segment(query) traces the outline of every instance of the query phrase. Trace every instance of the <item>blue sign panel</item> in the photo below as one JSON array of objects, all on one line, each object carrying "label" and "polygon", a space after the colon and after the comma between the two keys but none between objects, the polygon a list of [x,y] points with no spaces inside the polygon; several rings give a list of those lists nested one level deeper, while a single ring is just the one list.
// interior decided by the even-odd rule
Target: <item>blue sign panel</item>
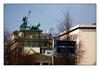
[{"label": "blue sign panel", "polygon": [[75,46],[76,41],[67,41],[61,40],[57,40],[57,44],[55,45],[60,46]]},{"label": "blue sign panel", "polygon": [[75,52],[75,48],[63,48],[57,47],[57,53],[67,53],[74,54]]}]

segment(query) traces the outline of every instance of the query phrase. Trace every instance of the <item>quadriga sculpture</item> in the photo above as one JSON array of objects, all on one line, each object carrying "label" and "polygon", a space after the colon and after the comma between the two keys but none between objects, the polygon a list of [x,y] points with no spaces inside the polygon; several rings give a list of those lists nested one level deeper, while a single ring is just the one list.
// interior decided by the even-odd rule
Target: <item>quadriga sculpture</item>
[{"label": "quadriga sculpture", "polygon": [[27,17],[23,17],[22,23],[23,22],[20,26],[20,30],[26,30],[26,28],[29,28],[29,30],[39,30],[40,23],[37,23],[30,26],[27,26],[28,20],[27,22]]}]

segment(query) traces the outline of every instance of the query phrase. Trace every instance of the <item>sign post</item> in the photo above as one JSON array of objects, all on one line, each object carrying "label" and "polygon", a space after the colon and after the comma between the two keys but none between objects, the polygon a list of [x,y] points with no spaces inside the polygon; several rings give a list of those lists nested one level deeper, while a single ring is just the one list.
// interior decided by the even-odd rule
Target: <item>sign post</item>
[{"label": "sign post", "polygon": [[74,54],[75,52],[75,48],[63,48],[57,47],[57,53],[67,53]]},{"label": "sign post", "polygon": [[69,41],[61,40],[57,40],[56,43],[57,46],[75,46],[76,41]]},{"label": "sign post", "polygon": [[[58,40],[53,39],[52,50],[52,65],[54,65],[54,52],[56,52],[57,49],[57,53],[63,53],[75,54],[75,51],[76,41],[70,41]],[[56,54],[56,53],[55,53],[55,54]]]},{"label": "sign post", "polygon": [[54,54],[54,40],[53,38],[52,50],[52,65],[54,65],[54,57],[53,52]]},{"label": "sign post", "polygon": [[57,40],[56,43],[57,49],[57,53],[67,53],[74,54],[75,53],[75,49],[76,41],[69,41],[61,40]]}]

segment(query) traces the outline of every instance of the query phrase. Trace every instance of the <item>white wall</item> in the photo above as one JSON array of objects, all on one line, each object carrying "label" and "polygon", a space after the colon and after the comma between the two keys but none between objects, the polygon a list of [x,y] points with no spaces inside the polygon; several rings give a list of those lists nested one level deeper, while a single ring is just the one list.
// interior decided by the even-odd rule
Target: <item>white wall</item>
[{"label": "white wall", "polygon": [[46,50],[45,48],[45,54],[49,54],[46,52],[50,52],[50,54],[52,54],[52,50]]}]

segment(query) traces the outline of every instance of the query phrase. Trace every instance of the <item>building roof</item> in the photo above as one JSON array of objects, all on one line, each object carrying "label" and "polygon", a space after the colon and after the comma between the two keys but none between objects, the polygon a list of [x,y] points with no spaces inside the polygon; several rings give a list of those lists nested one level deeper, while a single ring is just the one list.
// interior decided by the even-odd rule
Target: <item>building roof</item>
[{"label": "building roof", "polygon": [[92,24],[79,24],[71,28],[69,29],[71,30],[62,32],[61,31],[60,36],[61,36],[68,33],[73,31],[77,29],[96,29],[96,25]]}]

